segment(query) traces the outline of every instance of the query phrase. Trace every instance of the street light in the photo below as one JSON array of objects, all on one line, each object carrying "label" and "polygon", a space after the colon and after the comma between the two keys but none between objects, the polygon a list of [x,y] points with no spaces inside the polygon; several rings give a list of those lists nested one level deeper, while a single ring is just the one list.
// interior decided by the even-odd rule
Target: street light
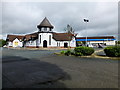
[{"label": "street light", "polygon": [[[87,19],[83,19],[86,24],[87,27],[87,23],[90,21]],[[87,45],[87,29],[86,31],[86,47]]]}]

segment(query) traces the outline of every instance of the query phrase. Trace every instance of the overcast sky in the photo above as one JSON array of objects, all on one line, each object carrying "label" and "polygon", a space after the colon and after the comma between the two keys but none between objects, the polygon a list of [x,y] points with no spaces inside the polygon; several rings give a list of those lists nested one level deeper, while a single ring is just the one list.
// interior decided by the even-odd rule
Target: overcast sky
[{"label": "overcast sky", "polygon": [[[117,36],[118,30],[118,3],[116,2],[3,2],[2,5],[2,33],[4,37],[4,39],[7,34],[26,34],[38,31],[37,27],[36,26],[45,18],[43,17],[47,17],[48,19],[55,28],[54,27],[53,31],[58,32],[65,32],[64,29],[66,28],[67,24],[70,24],[78,35],[79,36],[99,36],[112,35]],[[83,22],[83,19],[85,18],[89,19],[90,22],[88,23]]]}]

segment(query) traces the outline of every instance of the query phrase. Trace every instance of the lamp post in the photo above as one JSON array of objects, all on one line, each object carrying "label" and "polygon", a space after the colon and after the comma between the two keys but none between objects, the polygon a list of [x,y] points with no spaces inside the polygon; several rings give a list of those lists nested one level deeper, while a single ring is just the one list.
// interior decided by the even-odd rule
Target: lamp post
[{"label": "lamp post", "polygon": [[[87,27],[87,23],[90,21],[87,19],[83,19],[86,24]],[[87,45],[87,29],[86,31],[86,47]]]}]

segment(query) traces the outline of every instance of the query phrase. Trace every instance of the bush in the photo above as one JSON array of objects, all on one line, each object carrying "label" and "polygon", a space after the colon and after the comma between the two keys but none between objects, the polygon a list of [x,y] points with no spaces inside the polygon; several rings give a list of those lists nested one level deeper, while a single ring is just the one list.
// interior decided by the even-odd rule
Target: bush
[{"label": "bush", "polygon": [[61,54],[64,54],[66,52],[64,51],[60,51]]},{"label": "bush", "polygon": [[110,47],[106,47],[104,50],[104,51],[106,55],[106,56],[113,57],[120,57],[120,46],[108,46]]},{"label": "bush", "polygon": [[76,56],[82,56],[84,55],[80,52],[76,52],[75,55]]},{"label": "bush", "polygon": [[69,50],[67,50],[67,52],[66,50],[64,54],[68,56],[71,55],[71,51]]},{"label": "bush", "polygon": [[75,55],[76,54],[72,51],[71,50],[71,55]]},{"label": "bush", "polygon": [[83,56],[90,55],[94,53],[94,49],[90,47],[80,46],[82,47],[76,47],[74,50],[76,56]]}]

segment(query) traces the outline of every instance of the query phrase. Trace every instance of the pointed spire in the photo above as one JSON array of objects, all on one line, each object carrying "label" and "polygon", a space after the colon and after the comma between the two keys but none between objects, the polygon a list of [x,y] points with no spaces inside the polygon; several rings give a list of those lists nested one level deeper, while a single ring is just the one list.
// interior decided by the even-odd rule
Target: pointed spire
[{"label": "pointed spire", "polygon": [[53,28],[53,27],[47,18],[45,17],[41,23],[37,26],[38,28],[45,27]]}]

